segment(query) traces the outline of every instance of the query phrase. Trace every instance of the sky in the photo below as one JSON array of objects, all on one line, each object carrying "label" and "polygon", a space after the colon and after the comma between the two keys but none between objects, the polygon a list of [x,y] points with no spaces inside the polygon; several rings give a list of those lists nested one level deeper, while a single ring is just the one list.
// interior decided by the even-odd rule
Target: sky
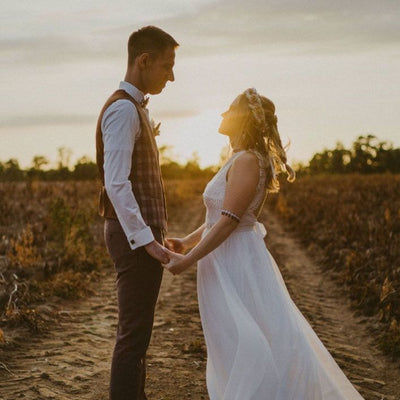
[{"label": "sky", "polygon": [[337,0],[333,2],[318,0],[144,0],[62,0],[2,0],[0,21],[1,82],[0,131],[0,161],[16,158],[23,167],[30,166],[34,155],[44,155],[54,164],[60,147],[72,149],[71,163],[83,156],[95,157],[94,135],[98,114],[106,99],[118,86],[126,71],[126,43],[131,32],[145,25],[156,25],[170,33],[181,44],[176,53],[175,82],[169,82],[161,95],[151,96],[149,105],[151,116],[161,123],[161,135],[157,138],[158,144],[170,146],[169,155],[182,163],[196,154],[202,166],[218,164],[222,150],[228,143],[227,138],[217,133],[222,113],[237,95],[252,86],[275,103],[283,143],[290,143],[288,157],[291,162],[307,162],[315,152],[334,147],[339,140],[347,147],[360,135],[373,134],[400,147],[400,2],[396,0]]}]

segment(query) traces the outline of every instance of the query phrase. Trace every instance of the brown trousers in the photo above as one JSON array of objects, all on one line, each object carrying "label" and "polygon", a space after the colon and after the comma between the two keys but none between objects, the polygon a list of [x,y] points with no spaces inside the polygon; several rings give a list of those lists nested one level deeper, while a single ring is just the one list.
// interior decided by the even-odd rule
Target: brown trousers
[{"label": "brown trousers", "polygon": [[[147,400],[144,390],[146,374],[145,355],[151,338],[154,316],[154,311],[162,279],[163,269],[158,261],[150,256],[143,247],[131,250],[130,246],[119,222],[112,219],[106,219],[104,228],[105,240],[108,251],[114,263],[117,275],[118,321],[117,332],[111,367],[110,400]],[[152,228],[155,239],[162,244],[162,236],[160,230]]]}]

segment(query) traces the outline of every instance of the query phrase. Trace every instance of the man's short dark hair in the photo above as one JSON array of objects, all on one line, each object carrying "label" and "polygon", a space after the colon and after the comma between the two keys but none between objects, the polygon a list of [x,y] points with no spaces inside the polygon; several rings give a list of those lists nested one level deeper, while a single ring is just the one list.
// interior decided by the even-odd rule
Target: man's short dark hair
[{"label": "man's short dark hair", "polygon": [[156,56],[163,53],[168,48],[177,48],[179,45],[173,37],[158,27],[152,26],[146,26],[132,33],[128,41],[128,64],[131,65],[138,55],[145,53],[149,53]]}]

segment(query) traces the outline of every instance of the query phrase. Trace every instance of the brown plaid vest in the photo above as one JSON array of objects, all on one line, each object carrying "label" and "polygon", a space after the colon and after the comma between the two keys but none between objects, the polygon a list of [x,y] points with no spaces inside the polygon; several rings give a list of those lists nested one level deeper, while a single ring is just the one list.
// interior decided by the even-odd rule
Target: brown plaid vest
[{"label": "brown plaid vest", "polygon": [[140,208],[141,213],[144,220],[147,225],[160,228],[166,233],[167,227],[167,217],[164,190],[159,162],[159,155],[152,128],[149,122],[145,111],[128,93],[120,89],[113,93],[107,101],[100,113],[97,124],[96,137],[96,160],[102,183],[99,202],[99,214],[106,218],[118,219],[117,218],[114,208],[106,192],[104,185],[104,147],[101,123],[104,113],[109,106],[117,100],[124,99],[131,101],[137,109],[139,116],[141,129],[141,133],[135,142],[134,150],[132,156],[132,164],[129,179],[132,185],[132,190]]}]

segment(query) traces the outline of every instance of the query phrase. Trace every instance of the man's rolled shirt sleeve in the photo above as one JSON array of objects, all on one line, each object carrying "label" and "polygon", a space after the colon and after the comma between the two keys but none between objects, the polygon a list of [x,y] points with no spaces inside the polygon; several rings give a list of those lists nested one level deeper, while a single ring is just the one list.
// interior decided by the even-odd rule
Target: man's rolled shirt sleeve
[{"label": "man's rolled shirt sleeve", "polygon": [[129,100],[118,100],[109,107],[104,114],[102,121],[102,127],[104,147],[104,175],[106,192],[115,210],[119,221],[132,249],[143,246],[155,240],[150,227],[144,221],[140,211],[140,208],[134,195],[129,177],[132,165],[132,155],[136,139],[140,133],[140,122],[138,113],[134,105]]}]

